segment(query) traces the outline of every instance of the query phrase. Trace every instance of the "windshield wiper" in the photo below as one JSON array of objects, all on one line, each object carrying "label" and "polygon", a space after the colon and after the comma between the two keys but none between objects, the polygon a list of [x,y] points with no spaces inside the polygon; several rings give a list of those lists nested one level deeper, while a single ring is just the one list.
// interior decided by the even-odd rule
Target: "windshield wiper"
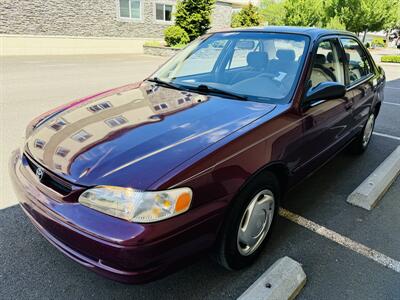
[{"label": "windshield wiper", "polygon": [[160,85],[175,89],[182,90],[183,88],[178,85],[174,84],[170,82],[164,81],[158,78],[159,77],[155,77],[153,78],[149,78],[145,80],[156,83]]},{"label": "windshield wiper", "polygon": [[218,94],[228,96],[239,100],[246,101],[248,100],[248,97],[244,95],[233,92],[220,89],[213,87],[208,86],[204,84],[200,84],[199,86],[193,88],[197,91],[201,92]]}]

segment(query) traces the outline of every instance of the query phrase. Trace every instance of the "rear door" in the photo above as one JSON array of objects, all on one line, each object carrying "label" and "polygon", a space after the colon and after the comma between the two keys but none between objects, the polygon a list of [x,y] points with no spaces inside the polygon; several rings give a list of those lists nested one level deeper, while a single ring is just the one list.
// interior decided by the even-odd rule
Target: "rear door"
[{"label": "rear door", "polygon": [[374,94],[374,90],[376,87],[376,77],[375,79],[373,68],[368,55],[359,42],[355,38],[349,37],[341,37],[340,39],[345,55],[346,86],[348,91],[352,93],[353,109],[353,118],[352,127],[354,131],[358,131],[362,129],[367,119],[373,103]]}]

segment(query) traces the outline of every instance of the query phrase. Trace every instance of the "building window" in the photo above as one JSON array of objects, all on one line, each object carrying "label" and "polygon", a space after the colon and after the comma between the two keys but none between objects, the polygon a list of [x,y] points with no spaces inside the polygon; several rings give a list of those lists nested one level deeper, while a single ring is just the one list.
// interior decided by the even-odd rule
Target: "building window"
[{"label": "building window", "polygon": [[45,141],[38,139],[37,138],[34,142],[34,147],[39,149],[43,149],[46,143]]},{"label": "building window", "polygon": [[89,107],[88,106],[88,110],[95,113],[96,112],[107,109],[112,107],[112,105],[109,101],[93,105]]},{"label": "building window", "polygon": [[127,121],[124,117],[120,116],[106,120],[105,121],[105,122],[108,126],[112,128],[115,127],[122,125],[126,123],[127,123]]},{"label": "building window", "polygon": [[119,0],[119,14],[120,18],[141,20],[141,4],[142,6],[141,0]]},{"label": "building window", "polygon": [[49,125],[49,127],[56,131],[58,131],[62,129],[67,123],[64,119],[60,118],[61,119],[56,119],[54,122]]},{"label": "building window", "polygon": [[172,21],[172,15],[173,7],[172,5],[156,3],[156,20],[159,21]]},{"label": "building window", "polygon": [[61,157],[66,157],[70,151],[70,150],[67,149],[60,146],[61,147],[58,147],[56,151],[56,155],[60,156]]},{"label": "building window", "polygon": [[84,142],[91,137],[93,136],[84,130],[81,130],[79,131],[70,137],[74,140],[81,143]]}]

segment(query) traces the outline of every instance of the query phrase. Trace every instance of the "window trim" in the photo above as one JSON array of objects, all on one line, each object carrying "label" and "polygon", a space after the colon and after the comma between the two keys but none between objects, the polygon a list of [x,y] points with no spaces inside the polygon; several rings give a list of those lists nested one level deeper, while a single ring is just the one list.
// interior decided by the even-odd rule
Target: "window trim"
[{"label": "window trim", "polygon": [[138,1],[140,5],[140,10],[139,8],[140,16],[139,18],[127,17],[122,17],[121,15],[120,4],[120,0],[116,0],[116,10],[117,18],[119,21],[126,22],[143,22],[144,18],[143,19],[144,9],[144,0],[128,0],[129,2],[129,13],[131,16],[131,2],[134,1]]},{"label": "window trim", "polygon": [[[154,21],[157,23],[166,24],[172,24],[174,21],[174,17],[173,13],[175,12],[175,6],[173,2],[164,1],[160,0],[162,1],[154,1],[153,10]],[[165,5],[169,5],[172,6],[171,20],[170,21],[166,20],[165,19]],[[157,4],[162,5],[163,5],[163,12],[164,20],[161,20],[157,19],[157,14],[156,16],[157,8]]]},{"label": "window trim", "polygon": [[[374,75],[373,69],[374,67],[373,63],[372,63],[368,54],[359,41],[355,38],[351,36],[339,36],[338,38],[342,51],[344,59],[345,70],[346,82],[346,91],[348,91],[362,84],[371,79]],[[362,51],[363,51],[368,62],[370,66],[370,73],[366,75],[351,83],[350,84],[349,69],[349,62],[346,55],[345,49],[342,42],[342,39],[347,39],[355,41],[359,46]]]}]

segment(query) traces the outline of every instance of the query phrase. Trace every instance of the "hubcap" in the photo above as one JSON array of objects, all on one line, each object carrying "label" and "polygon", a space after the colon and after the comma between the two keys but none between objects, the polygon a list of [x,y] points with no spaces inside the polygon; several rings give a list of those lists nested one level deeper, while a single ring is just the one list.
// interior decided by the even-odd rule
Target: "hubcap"
[{"label": "hubcap", "polygon": [[246,257],[256,251],[266,236],[270,228],[274,216],[275,204],[273,193],[268,190],[263,190],[256,195],[250,202],[247,207],[242,216],[238,232],[237,241],[237,246],[240,253]]},{"label": "hubcap", "polygon": [[375,119],[373,114],[372,113],[369,117],[364,129],[363,137],[363,141],[362,143],[363,147],[366,147],[368,144],[372,135],[374,125],[374,121]]}]

